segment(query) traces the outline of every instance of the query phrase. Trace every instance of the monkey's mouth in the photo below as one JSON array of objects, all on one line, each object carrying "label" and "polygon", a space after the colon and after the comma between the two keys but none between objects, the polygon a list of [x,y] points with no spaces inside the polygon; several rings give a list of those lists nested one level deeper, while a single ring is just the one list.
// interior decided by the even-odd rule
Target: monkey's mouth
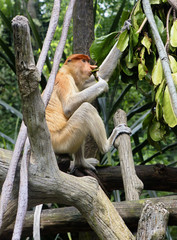
[{"label": "monkey's mouth", "polygon": [[97,82],[98,80],[98,78],[97,73],[99,69],[100,68],[96,68],[92,70],[91,73],[92,74],[93,74]]}]

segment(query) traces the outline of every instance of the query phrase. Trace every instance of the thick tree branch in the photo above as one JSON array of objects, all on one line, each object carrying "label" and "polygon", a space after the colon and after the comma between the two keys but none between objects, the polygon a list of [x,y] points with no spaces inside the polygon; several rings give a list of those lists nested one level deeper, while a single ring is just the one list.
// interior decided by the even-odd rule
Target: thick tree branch
[{"label": "thick tree branch", "polygon": [[[138,200],[141,193],[143,189],[143,184],[136,174],[133,158],[131,146],[130,136],[126,133],[122,133],[115,141],[114,146],[118,149],[121,169],[125,192],[126,200]],[[124,127],[127,126],[127,122],[126,113],[122,110],[120,109],[115,113],[114,118],[114,126],[118,126],[122,124]]]},{"label": "thick tree branch", "polygon": [[156,44],[160,59],[161,59],[163,69],[165,77],[169,90],[171,100],[174,112],[177,118],[177,94],[176,90],[171,73],[171,71],[167,54],[161,38],[159,33],[154,19],[152,10],[150,5],[149,0],[144,0],[142,2],[143,4],[143,8],[149,23],[151,27],[154,38]]},{"label": "thick tree branch", "polygon": [[166,210],[165,204],[160,201],[159,202],[154,204],[153,202],[148,200],[149,201],[146,201],[144,205],[145,205],[141,214],[141,217],[139,221],[138,226],[137,237],[136,235],[137,240],[149,240],[147,239],[161,240],[165,239],[166,230],[169,216],[169,211]]},{"label": "thick tree branch", "polygon": [[[177,192],[177,168],[169,167],[165,167],[167,166],[160,164],[156,164],[158,165],[152,165],[142,166],[144,165],[135,166],[135,169],[138,177],[140,178],[144,185],[144,189],[147,190],[167,191],[170,192]],[[123,188],[123,184],[120,166],[113,167],[109,167],[105,166],[107,167],[97,167],[98,176],[100,180],[108,192],[119,189],[120,190],[124,189]],[[1,188],[7,173],[7,171],[12,155],[12,151],[9,151],[4,149],[0,149],[0,188]]]},{"label": "thick tree branch", "polygon": [[[58,233],[67,232],[71,232],[90,231],[91,229],[84,218],[76,208],[72,207],[65,207],[61,208],[42,210],[41,219],[41,235],[47,237],[49,233],[55,235]],[[143,206],[146,200],[137,201],[129,201],[114,203],[115,208],[120,214],[129,228],[133,231],[137,230],[138,221],[140,217]],[[163,202],[170,214],[169,219],[169,225],[177,225],[177,206],[176,202],[177,198],[176,196],[168,196],[170,197],[154,198],[149,199],[153,204],[157,204],[159,202]],[[29,211],[26,216],[22,235],[23,237],[32,236],[33,221],[34,211]],[[4,240],[9,240],[13,230],[13,225],[10,225],[4,232],[2,236]]]}]

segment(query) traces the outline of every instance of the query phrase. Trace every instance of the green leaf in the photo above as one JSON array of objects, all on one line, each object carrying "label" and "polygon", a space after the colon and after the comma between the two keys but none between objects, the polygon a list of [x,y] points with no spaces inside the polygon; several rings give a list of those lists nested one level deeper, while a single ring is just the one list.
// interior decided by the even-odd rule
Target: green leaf
[{"label": "green leaf", "polygon": [[10,60],[14,66],[15,68],[15,57],[13,53],[9,48],[7,44],[0,38],[0,45],[2,49],[3,49],[6,54],[6,55]]},{"label": "green leaf", "polygon": [[138,63],[138,72],[139,80],[141,80],[146,76],[147,72],[147,66],[146,68],[145,64],[140,63],[139,65]]},{"label": "green leaf", "polygon": [[161,83],[163,79],[163,70],[160,58],[159,57],[152,71],[152,80],[153,84],[157,86],[157,85]]},{"label": "green leaf", "polygon": [[161,84],[160,84],[158,88],[155,96],[156,104],[156,117],[158,121],[162,118],[163,114],[162,108],[163,104],[164,92],[166,84],[166,82],[164,79]]},{"label": "green leaf", "polygon": [[177,86],[177,73],[173,73],[172,76],[173,80],[175,85]]},{"label": "green leaf", "polygon": [[159,86],[156,93],[155,98],[156,102],[158,102],[162,107],[163,103],[163,97],[166,84],[166,82],[164,79],[161,84]]},{"label": "green leaf", "polygon": [[10,61],[12,60],[8,60],[10,59],[6,56],[8,55],[6,55],[1,52],[0,53],[0,57],[6,61],[6,62],[14,73],[16,73],[15,65]]},{"label": "green leaf", "polygon": [[0,105],[1,105],[7,109],[5,110],[7,110],[14,114],[19,118],[22,119],[23,118],[22,113],[21,113],[16,109],[8,104],[2,100],[0,98]]},{"label": "green leaf", "polygon": [[175,127],[177,124],[177,117],[176,117],[172,107],[172,105],[169,92],[168,86],[167,85],[164,93],[163,106],[163,116],[166,123],[171,127]]},{"label": "green leaf", "polygon": [[163,104],[164,92],[166,84],[165,80],[163,80],[161,84],[160,84],[158,88],[155,96],[156,104],[156,117],[158,121],[159,121],[159,120],[162,116],[162,108]]},{"label": "green leaf", "polygon": [[[138,61],[136,56],[134,54],[132,61],[129,61],[129,54],[124,58],[126,63],[127,68],[131,69],[136,66],[138,66]],[[122,61],[121,62],[122,64]]]},{"label": "green leaf", "polygon": [[4,14],[0,9],[0,15],[4,23],[12,34],[13,31],[12,30],[11,22]]},{"label": "green leaf", "polygon": [[138,64],[138,72],[139,80],[142,80],[147,74],[148,70],[145,64],[145,57],[144,59],[145,51],[145,47],[143,47],[140,53],[140,59],[141,63]]},{"label": "green leaf", "polygon": [[164,25],[161,19],[160,19],[156,14],[154,18],[157,26],[158,32],[159,30],[160,35],[163,34],[165,27],[164,29]]},{"label": "green leaf", "polygon": [[161,2],[161,0],[150,0],[150,4],[153,4],[151,5],[156,4],[160,4]]},{"label": "green leaf", "polygon": [[115,38],[117,34],[117,32],[114,32],[108,35],[104,36],[103,36],[99,38],[95,39],[90,48],[90,55],[92,59],[96,61],[99,66],[103,61],[111,49],[112,47],[115,43]]},{"label": "green leaf", "polygon": [[158,141],[162,140],[164,135],[165,135],[166,131],[164,125],[163,125],[158,121],[156,121],[155,118],[152,122],[150,128],[149,126],[149,131],[150,137],[151,137],[153,141]]},{"label": "green leaf", "polygon": [[150,54],[151,40],[152,39],[148,37],[146,33],[145,35],[141,42],[143,46],[145,46],[148,52],[148,54]]},{"label": "green leaf", "polygon": [[175,20],[172,26],[170,33],[170,43],[172,46],[173,47],[177,47],[177,20]]},{"label": "green leaf", "polygon": [[137,15],[138,13],[142,12],[141,4],[141,0],[138,0],[138,1],[135,8],[133,15]]},{"label": "green leaf", "polygon": [[151,111],[148,115],[147,113],[147,116],[144,118],[143,123],[143,129],[144,129],[148,126],[149,126],[153,118],[153,115]]},{"label": "green leaf", "polygon": [[177,63],[174,57],[170,55],[169,56],[170,64],[172,72],[175,73],[177,72]]},{"label": "green leaf", "polygon": [[141,5],[141,1],[139,0],[136,5],[135,9],[133,13],[132,17],[131,21],[132,19],[132,25],[135,29],[136,33],[137,31],[145,18],[145,14],[143,13]]},{"label": "green leaf", "polygon": [[127,48],[129,40],[129,34],[127,29],[121,33],[118,40],[117,47],[122,53],[126,48]]},{"label": "green leaf", "polygon": [[126,75],[128,76],[132,76],[133,75],[133,71],[130,71],[127,66],[124,60],[121,62],[121,68]]}]

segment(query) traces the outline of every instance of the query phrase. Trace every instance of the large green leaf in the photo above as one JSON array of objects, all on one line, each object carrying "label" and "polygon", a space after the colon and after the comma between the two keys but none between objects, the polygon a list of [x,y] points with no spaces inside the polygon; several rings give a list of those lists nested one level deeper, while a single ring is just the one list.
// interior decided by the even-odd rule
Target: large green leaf
[{"label": "large green leaf", "polygon": [[175,20],[172,26],[170,33],[170,43],[173,47],[177,47],[177,20]]},{"label": "large green leaf", "polygon": [[143,46],[144,45],[145,46],[148,52],[148,54],[150,54],[151,40],[152,42],[151,37],[150,39],[146,33],[145,35],[141,42]]},{"label": "large green leaf", "polygon": [[132,24],[135,29],[136,33],[137,32],[142,23],[145,18],[145,14],[143,13],[141,5],[141,1],[139,0],[136,5],[135,9],[133,13],[132,17],[131,21],[132,19]]},{"label": "large green leaf", "polygon": [[126,48],[127,48],[129,40],[129,34],[127,29],[121,33],[118,40],[117,47],[122,53]]},{"label": "large green leaf", "polygon": [[177,117],[176,117],[172,107],[172,105],[169,92],[168,86],[167,85],[164,93],[163,106],[163,116],[166,123],[171,127],[175,127],[177,124]]},{"label": "large green leaf", "polygon": [[90,48],[90,55],[92,59],[96,61],[99,66],[103,61],[111,49],[112,47],[115,43],[115,38],[117,34],[117,32],[114,32],[110,34],[96,39],[95,40],[92,44]]},{"label": "large green leaf", "polygon": [[152,80],[153,84],[157,86],[157,85],[161,83],[163,79],[163,70],[160,58],[159,57],[153,69],[152,74]]},{"label": "large green leaf", "polygon": [[139,80],[142,80],[147,74],[148,70],[145,64],[145,48],[144,46],[141,50],[140,55],[140,61],[141,61],[138,65],[138,72]]},{"label": "large green leaf", "polygon": [[158,141],[162,140],[166,132],[164,125],[163,125],[159,122],[154,119],[151,123],[150,127],[149,128],[149,133],[152,140],[156,142],[157,141]]},{"label": "large green leaf", "polygon": [[155,18],[156,25],[160,35],[164,34],[163,33],[165,28],[164,29],[164,25],[161,19],[156,15],[155,14],[154,20]]},{"label": "large green leaf", "polygon": [[170,55],[169,56],[170,64],[172,72],[175,73],[177,72],[177,63],[174,57]]}]

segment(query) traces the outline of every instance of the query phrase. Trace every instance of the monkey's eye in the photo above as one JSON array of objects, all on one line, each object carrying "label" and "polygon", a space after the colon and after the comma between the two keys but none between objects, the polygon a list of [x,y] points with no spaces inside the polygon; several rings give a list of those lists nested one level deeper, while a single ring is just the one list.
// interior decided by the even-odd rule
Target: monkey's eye
[{"label": "monkey's eye", "polygon": [[71,62],[71,59],[69,59],[68,62]]},{"label": "monkey's eye", "polygon": [[84,62],[86,62],[86,60],[84,59],[81,60]]}]

